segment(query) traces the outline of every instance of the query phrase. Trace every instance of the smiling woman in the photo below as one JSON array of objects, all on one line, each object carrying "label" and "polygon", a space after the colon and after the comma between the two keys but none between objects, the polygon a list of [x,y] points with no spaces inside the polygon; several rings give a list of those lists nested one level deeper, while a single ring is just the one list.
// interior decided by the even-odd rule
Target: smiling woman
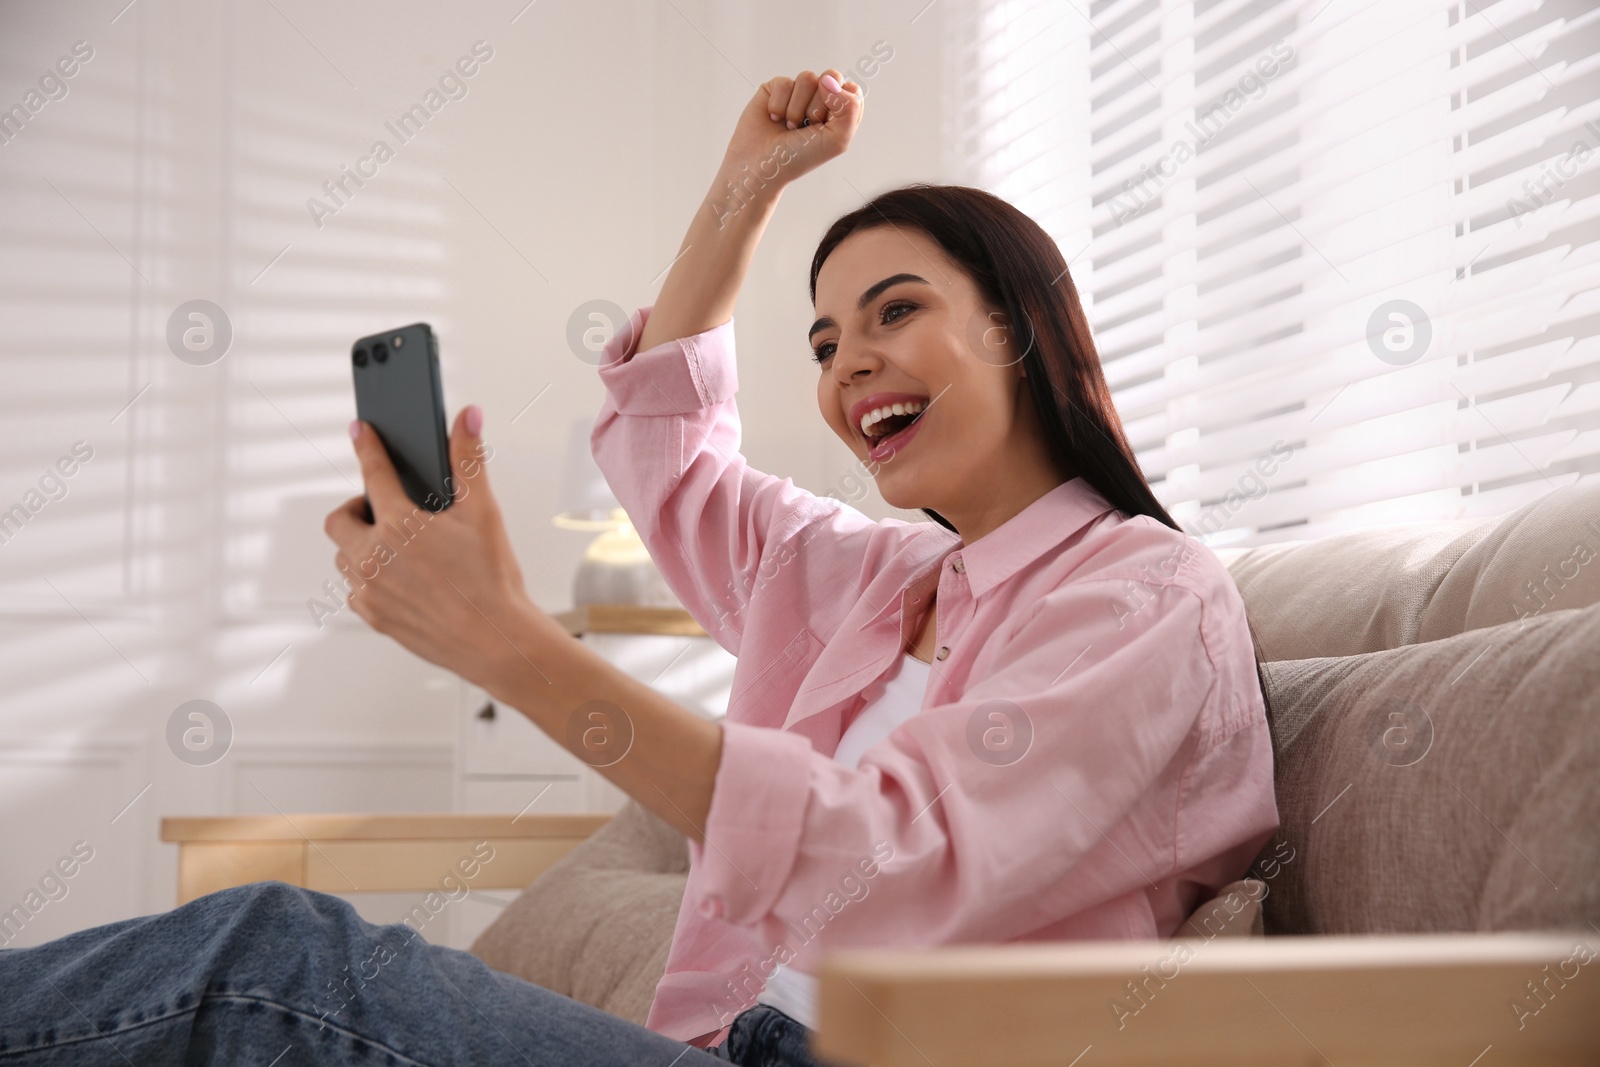
[{"label": "smiling woman", "polygon": [[[824,949],[1174,935],[1200,898],[1243,872],[1276,823],[1270,733],[1252,635],[1238,591],[1216,557],[1180,530],[1155,497],[1129,449],[1065,260],[1036,222],[981,189],[918,184],[884,193],[831,225],[810,267],[818,412],[894,506],[923,509],[934,522],[872,521],[852,508],[751,468],[741,455],[732,307],[755,247],[784,187],[777,181],[719,229],[718,184],[691,226],[659,298],[608,344],[598,370],[608,393],[591,438],[597,461],[676,594],[739,661],[702,832],[690,836],[690,878],[648,1025],[693,1043],[751,1055],[752,1033],[801,1044],[814,1023],[811,975]],[[804,945],[785,936],[825,898],[840,859],[877,843],[890,850],[869,900],[839,911]],[[768,153],[757,97],[730,146],[723,176]],[[729,611],[726,589],[751,590]],[[1141,594],[1137,613],[1122,599],[1131,587]]]}]

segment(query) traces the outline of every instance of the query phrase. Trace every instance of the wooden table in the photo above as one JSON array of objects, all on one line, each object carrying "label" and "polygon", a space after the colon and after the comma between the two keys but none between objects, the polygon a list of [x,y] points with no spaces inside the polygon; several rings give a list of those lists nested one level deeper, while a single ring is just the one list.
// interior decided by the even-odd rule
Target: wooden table
[{"label": "wooden table", "polygon": [[494,848],[494,860],[483,865],[471,882],[472,888],[501,889],[522,888],[612,818],[607,814],[432,814],[382,815],[300,814],[208,817],[167,817],[161,821],[161,840],[179,844],[179,904],[225,888],[269,879],[330,893],[437,889],[440,879],[484,841]]}]

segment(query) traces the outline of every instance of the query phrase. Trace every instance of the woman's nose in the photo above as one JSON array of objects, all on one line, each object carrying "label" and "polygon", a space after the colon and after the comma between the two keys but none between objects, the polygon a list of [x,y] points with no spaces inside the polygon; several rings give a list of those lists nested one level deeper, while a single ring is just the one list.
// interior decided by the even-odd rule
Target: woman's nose
[{"label": "woman's nose", "polygon": [[837,347],[831,362],[836,378],[844,383],[872,373],[881,364],[881,360],[871,351],[869,346]]}]

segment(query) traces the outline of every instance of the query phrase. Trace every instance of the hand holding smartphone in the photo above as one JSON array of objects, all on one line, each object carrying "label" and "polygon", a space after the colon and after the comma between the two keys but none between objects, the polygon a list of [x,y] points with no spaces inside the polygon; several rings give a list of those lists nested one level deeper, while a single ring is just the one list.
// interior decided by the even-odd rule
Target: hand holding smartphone
[{"label": "hand holding smartphone", "polygon": [[[428,323],[421,322],[361,338],[352,345],[352,364],[358,418],[372,426],[385,447],[409,499],[430,511],[443,511],[455,500],[436,338]],[[373,522],[369,498],[366,521]]]}]

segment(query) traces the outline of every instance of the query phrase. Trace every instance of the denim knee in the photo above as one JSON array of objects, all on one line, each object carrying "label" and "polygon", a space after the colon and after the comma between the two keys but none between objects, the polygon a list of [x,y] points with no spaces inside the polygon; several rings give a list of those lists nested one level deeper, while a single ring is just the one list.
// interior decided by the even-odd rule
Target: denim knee
[{"label": "denim knee", "polygon": [[269,880],[223,889],[196,899],[178,910],[189,910],[225,915],[241,921],[251,930],[280,937],[290,929],[307,924],[321,925],[330,921],[344,925],[360,919],[352,905],[339,897],[274,880]]},{"label": "denim knee", "polygon": [[[193,900],[186,907],[200,905],[231,910],[247,908],[282,912],[305,909],[309,897],[318,897],[326,895],[275,880],[266,880],[222,889]],[[328,899],[336,901],[340,898],[330,897]]]},{"label": "denim knee", "polygon": [[171,913],[182,929],[181,937],[190,941],[197,957],[210,957],[209,969],[214,978],[261,978],[269,974],[298,970],[315,959],[336,956],[342,946],[358,935],[362,921],[352,905],[338,897],[273,880],[222,889],[190,902]]}]

